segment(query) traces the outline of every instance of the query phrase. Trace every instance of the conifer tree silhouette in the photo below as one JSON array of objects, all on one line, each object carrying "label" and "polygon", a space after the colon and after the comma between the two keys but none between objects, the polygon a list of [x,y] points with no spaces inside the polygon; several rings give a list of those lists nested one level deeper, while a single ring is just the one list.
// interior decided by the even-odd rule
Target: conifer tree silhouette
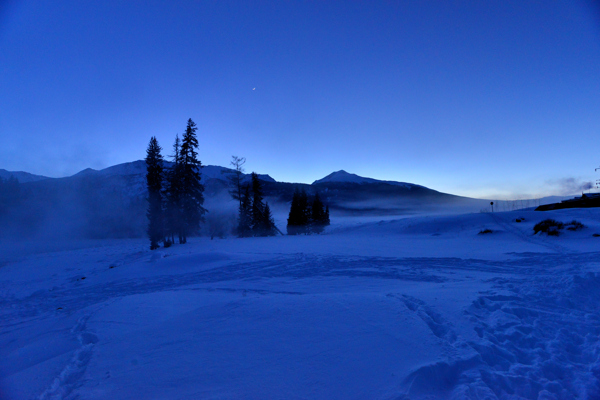
[{"label": "conifer tree silhouette", "polygon": [[156,137],[152,137],[148,145],[146,158],[147,172],[146,176],[148,195],[148,205],[147,216],[149,221],[147,231],[150,241],[150,249],[153,250],[159,247],[159,241],[163,240],[164,236],[163,225],[163,209],[161,189],[162,189],[163,171],[163,158],[161,154],[161,148],[158,143]]}]

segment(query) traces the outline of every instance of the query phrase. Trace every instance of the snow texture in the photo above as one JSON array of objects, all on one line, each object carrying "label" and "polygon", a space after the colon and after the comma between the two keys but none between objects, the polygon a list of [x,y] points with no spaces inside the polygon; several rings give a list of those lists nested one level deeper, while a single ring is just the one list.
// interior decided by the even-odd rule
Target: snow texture
[{"label": "snow texture", "polygon": [[[541,212],[529,211],[379,219],[335,219],[324,235],[267,238],[223,239],[195,238],[188,244],[150,252],[147,240],[115,240],[0,244],[0,399],[405,399],[600,399],[600,272],[599,251],[600,213],[598,209]],[[555,237],[533,233],[533,225],[545,218],[582,221],[587,228]],[[492,234],[478,235],[482,229],[490,229]]]}]

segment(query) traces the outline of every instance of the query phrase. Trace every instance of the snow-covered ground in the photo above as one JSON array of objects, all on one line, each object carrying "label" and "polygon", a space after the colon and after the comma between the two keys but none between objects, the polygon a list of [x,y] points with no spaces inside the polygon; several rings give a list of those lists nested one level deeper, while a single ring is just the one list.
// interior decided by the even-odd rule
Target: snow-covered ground
[{"label": "snow-covered ground", "polygon": [[[0,399],[527,399],[600,399],[600,236],[600,210],[522,211],[378,220],[338,220],[321,236],[228,239],[195,238],[187,244],[149,252],[147,239],[58,243],[0,243]],[[546,218],[583,221],[587,228],[553,237],[533,234],[532,225]],[[491,234],[477,234],[491,228]]]}]

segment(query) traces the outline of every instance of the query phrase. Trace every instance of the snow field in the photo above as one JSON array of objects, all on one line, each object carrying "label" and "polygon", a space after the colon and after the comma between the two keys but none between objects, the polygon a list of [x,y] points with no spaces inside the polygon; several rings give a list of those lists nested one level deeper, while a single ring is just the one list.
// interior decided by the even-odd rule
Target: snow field
[{"label": "snow field", "polygon": [[[423,216],[400,219],[338,221],[322,236],[233,239],[193,238],[190,244],[149,252],[146,240],[82,242],[61,250],[59,245],[33,244],[22,250],[0,243],[0,399],[187,399],[206,398],[235,399],[600,399],[600,273],[599,254],[600,212],[592,209],[543,213],[528,211],[481,214]],[[554,237],[533,234],[532,226],[544,218],[582,221],[588,228]],[[492,234],[478,235],[482,229],[492,229]]]}]

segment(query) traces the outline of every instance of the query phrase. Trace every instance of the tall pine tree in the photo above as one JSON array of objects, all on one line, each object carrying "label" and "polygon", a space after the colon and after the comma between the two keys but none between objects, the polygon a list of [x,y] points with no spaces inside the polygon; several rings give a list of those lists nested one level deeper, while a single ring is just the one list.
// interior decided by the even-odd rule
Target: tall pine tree
[{"label": "tall pine tree", "polygon": [[296,190],[294,193],[289,214],[287,228],[288,235],[306,234],[310,233],[308,225],[311,219],[311,213],[308,204],[308,198],[306,193],[304,190],[300,191]]},{"label": "tall pine tree", "polygon": [[147,172],[146,178],[147,182],[148,198],[148,206],[147,215],[149,222],[147,231],[150,241],[150,249],[153,250],[159,247],[159,242],[164,239],[163,222],[162,197],[161,193],[163,174],[163,158],[161,154],[161,148],[158,143],[156,137],[152,137],[148,145],[146,158]]},{"label": "tall pine tree", "polygon": [[242,183],[244,174],[244,170],[243,166],[247,160],[243,157],[232,156],[232,160],[229,164],[234,168],[226,173],[228,174],[227,178],[229,182],[230,188],[229,192],[233,199],[238,201],[240,206],[242,201],[243,191],[243,185]]},{"label": "tall pine tree", "polygon": [[304,190],[300,191],[296,190],[293,196],[289,214],[287,227],[288,235],[292,235],[317,233],[322,233],[325,227],[330,224],[329,215],[329,209],[327,205],[325,208],[317,192],[311,204]]},{"label": "tall pine tree", "polygon": [[166,238],[165,241],[165,246],[174,243],[175,235],[178,235],[181,244],[182,238],[181,233],[183,228],[182,225],[183,218],[181,206],[182,178],[182,171],[181,156],[180,152],[181,144],[180,138],[177,134],[175,140],[173,147],[173,153],[171,156],[172,164],[171,168],[167,171],[166,175],[164,191],[165,231]]},{"label": "tall pine tree", "polygon": [[322,233],[326,225],[329,224],[325,221],[329,219],[328,218],[328,211],[326,216],[326,211],[322,202],[320,198],[318,191],[315,195],[312,205],[311,226],[311,231],[318,234]]},{"label": "tall pine tree", "polygon": [[265,227],[264,232],[264,236],[274,236],[277,234],[278,230],[275,225],[274,221],[268,202],[265,204],[264,215],[264,223]]},{"label": "tall pine tree", "polygon": [[237,230],[238,237],[248,237],[252,235],[252,200],[250,192],[250,188],[247,184],[243,186],[241,200],[239,206],[239,218]]},{"label": "tall pine tree", "polygon": [[265,236],[266,232],[266,227],[264,214],[264,210],[265,206],[263,200],[263,196],[262,185],[256,173],[252,172],[251,176],[252,194],[252,205],[251,209],[252,221],[252,230],[253,236]]},{"label": "tall pine tree", "polygon": [[197,127],[190,117],[187,123],[186,131],[183,135],[180,149],[181,177],[182,188],[181,195],[181,208],[184,218],[182,225],[181,239],[181,243],[186,243],[188,235],[198,233],[200,228],[200,223],[204,221],[204,215],[207,210],[203,207],[204,199],[204,187],[201,183],[201,177],[200,172],[202,165],[197,156],[198,141],[196,135]]}]

